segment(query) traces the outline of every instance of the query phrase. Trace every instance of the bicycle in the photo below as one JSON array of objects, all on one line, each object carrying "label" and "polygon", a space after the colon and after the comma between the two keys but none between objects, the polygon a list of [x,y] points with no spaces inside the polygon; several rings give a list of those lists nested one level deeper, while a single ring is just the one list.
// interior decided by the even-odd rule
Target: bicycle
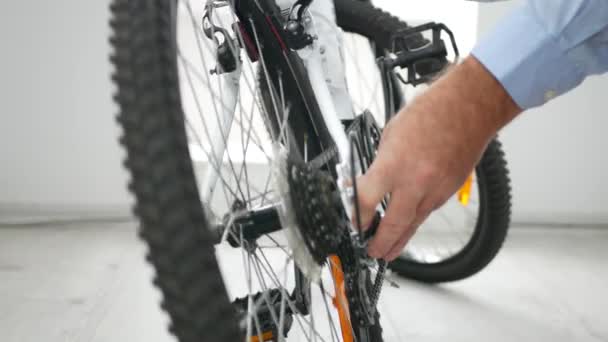
[{"label": "bicycle", "polygon": [[[409,277],[431,282],[461,279],[480,270],[495,256],[507,232],[510,206],[509,183],[502,151],[497,140],[491,143],[475,173],[455,196],[463,208],[477,200],[475,227],[459,250],[438,259],[421,258],[411,248],[393,265],[368,258],[364,248],[374,229],[363,232],[359,224],[351,224],[351,214],[357,211],[355,178],[372,163],[384,123],[405,103],[402,83],[417,84],[429,82],[450,62],[442,34],[449,35],[455,55],[459,54],[452,34],[446,26],[432,23],[414,28],[365,1],[262,0],[208,1],[178,0],[114,0],[111,6],[115,72],[112,76],[118,88],[115,98],[121,109],[117,119],[124,130],[121,142],[128,152],[125,164],[132,176],[128,187],[136,196],[135,212],[141,224],[140,235],[149,247],[148,259],[156,269],[155,283],[163,293],[163,307],[171,318],[171,331],[181,341],[265,341],[303,338],[307,340],[378,341],[397,332],[385,331],[378,308],[387,266]],[[372,67],[362,69],[345,61],[340,51],[344,41],[342,30],[355,34],[364,48],[356,50],[369,58]],[[356,78],[373,77],[377,86],[357,92],[346,76],[350,67]],[[242,262],[244,273],[229,272]],[[379,207],[374,226],[380,221],[384,207]],[[362,95],[371,95],[371,101],[363,101]]]}]

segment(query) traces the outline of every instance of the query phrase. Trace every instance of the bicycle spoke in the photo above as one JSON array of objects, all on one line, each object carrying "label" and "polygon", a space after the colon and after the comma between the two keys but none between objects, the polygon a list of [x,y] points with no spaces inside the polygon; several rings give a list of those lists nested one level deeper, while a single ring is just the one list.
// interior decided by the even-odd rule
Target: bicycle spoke
[{"label": "bicycle spoke", "polygon": [[279,137],[283,136],[285,146],[290,147],[288,138],[287,129],[288,125],[287,125],[291,108],[286,108],[284,89],[282,74],[283,73],[279,72],[278,81],[279,79],[279,87],[280,93],[281,107],[283,115],[283,121],[279,129]]},{"label": "bicycle spoke", "polygon": [[[266,180],[265,185],[263,192],[263,193],[267,193],[268,191],[269,186],[271,182],[272,174],[273,173],[269,173]],[[263,197],[260,206],[263,206],[265,203],[266,197]]]},{"label": "bicycle spoke", "polygon": [[[279,278],[273,270],[266,256],[263,254],[263,259],[268,266],[268,268],[264,267],[264,264],[260,264],[262,267],[269,275],[271,279],[275,284],[275,285],[279,286]],[[297,309],[294,302],[288,297],[286,300],[291,309],[294,313],[298,313]],[[308,327],[310,329],[312,323],[307,320],[299,315],[295,314],[296,319],[301,319]],[[316,337],[320,338],[321,340],[325,342],[325,339],[321,336],[319,334],[316,330],[313,330],[314,334],[312,334],[316,341]],[[306,336],[306,332],[301,324],[300,327],[302,331]],[[307,339],[310,340],[310,336],[307,336]]]},{"label": "bicycle spoke", "polygon": [[[242,158],[241,169],[237,177],[235,172],[235,180],[240,191],[243,172],[242,174],[243,167],[245,169],[246,182],[247,190],[247,200],[243,196],[242,200],[246,203],[249,203],[251,198],[250,189],[250,183],[248,177],[246,154],[245,148],[243,144],[243,129],[241,132],[241,145],[243,149]],[[223,89],[220,76],[217,79],[220,99],[224,99]],[[238,96],[239,113],[241,116],[241,121],[243,121],[242,116],[243,111],[242,100],[243,100],[242,96]],[[211,22],[211,35],[215,38],[215,26],[212,21],[213,18],[210,18]],[[247,79],[243,73],[240,65],[238,65],[236,69],[240,70],[239,76],[245,79]],[[232,44],[227,44],[232,51],[234,56],[238,56]],[[249,124],[249,128],[247,131],[249,134],[253,128],[250,120]],[[252,91],[252,95],[255,100],[256,92]],[[231,160],[230,155],[227,148],[227,157]],[[256,106],[252,106],[252,112],[255,107]],[[209,44],[206,44],[206,45],[209,50]],[[218,74],[222,70],[217,70]],[[234,167],[231,162],[231,167],[234,168]],[[199,28],[199,35],[201,30]],[[233,122],[234,120],[234,113],[233,115]],[[225,141],[226,147],[227,147],[227,143]]]},{"label": "bicycle spoke", "polygon": [[[188,72],[187,68],[183,68],[186,69],[185,75],[188,81],[189,85],[192,90],[198,112],[199,112],[205,133],[209,141],[212,150],[214,149],[214,145],[210,138],[211,136],[210,131],[203,117],[202,111],[201,107],[200,102],[196,96],[192,82],[191,74]],[[221,163],[215,155],[211,158],[209,158],[209,153],[206,153],[212,165],[213,165],[214,161],[219,164],[215,169],[218,173],[218,176],[222,174],[219,169],[219,166]],[[237,179],[233,164],[231,159],[228,154],[229,163],[234,176],[236,180]],[[227,149],[228,145],[227,140],[222,133],[222,137],[224,141],[224,145]],[[241,188],[239,191],[244,198]],[[183,63],[184,59],[179,58]],[[186,63],[181,64],[186,66]],[[220,125],[219,120],[217,125]],[[228,151],[226,148],[226,155]],[[217,119],[217,112],[216,117]],[[181,54],[178,55],[181,56]],[[238,182],[237,185],[238,188]]]},{"label": "bicycle spoke", "polygon": [[[251,264],[250,259],[244,255],[246,254],[245,249],[241,249],[242,260],[244,267],[246,264],[245,270],[245,274],[248,291],[247,317],[247,322],[246,335],[247,337],[252,336],[252,323],[251,319],[253,315],[253,310],[255,310],[253,300],[252,294]],[[258,323],[258,332],[257,334],[260,341],[263,341],[260,331],[259,326],[259,321]],[[239,235],[243,236],[242,231],[242,227]]]},{"label": "bicycle spoke", "polygon": [[285,248],[285,247],[280,245],[271,235],[266,235],[266,237],[270,239],[275,245],[277,247],[281,249],[287,256],[287,257],[291,258],[292,256]]},{"label": "bicycle spoke", "polygon": [[[270,91],[271,99],[273,103],[275,110],[275,114],[279,113],[278,112],[277,107],[277,101],[275,97],[276,91],[273,84],[270,81],[268,70],[263,53],[263,49],[259,49],[261,65],[265,75],[267,85]],[[302,86],[296,77],[294,80],[306,108],[308,112],[311,112],[311,107],[303,91]],[[257,46],[260,47],[260,42],[256,28],[252,19],[249,20],[252,26],[252,29]],[[292,74],[295,74],[295,71],[289,59],[283,50],[282,54],[285,61],[288,66],[289,70]],[[277,117],[277,122],[282,121]]]},{"label": "bicycle spoke", "polygon": [[[274,271],[273,271],[272,267],[268,261],[268,260],[264,255],[264,261],[268,264],[268,269],[267,269],[264,264],[260,264],[262,268],[269,276],[275,285],[284,293],[285,293],[284,297],[286,301],[286,303],[294,313],[297,322],[301,330],[305,333],[304,326],[300,320],[301,319],[305,321],[299,314],[294,302],[289,298],[289,294],[287,294],[285,288],[280,286],[280,282],[278,277]],[[309,339],[308,335],[306,339]],[[257,255],[254,256],[257,257]]]},{"label": "bicycle spoke", "polygon": [[[256,130],[252,130],[249,132],[253,133],[251,141],[264,153],[268,161],[272,160],[271,159],[269,155],[265,152],[265,150],[262,145],[261,140],[255,131]],[[243,125],[238,118],[235,118],[235,120],[236,124],[240,126],[241,128],[245,127]],[[192,70],[195,76],[199,78],[201,77],[199,73],[195,70]],[[187,60],[181,59],[186,66],[190,67],[190,66]],[[215,97],[215,93],[210,88],[210,93]]]},{"label": "bicycle spoke", "polygon": [[[280,286],[278,278],[272,269],[272,267],[266,258],[263,260],[267,263],[268,269],[261,264],[262,268],[269,276],[276,286]],[[299,315],[295,314],[296,321],[303,321],[310,330],[311,323],[305,318]],[[291,299],[287,298],[286,301],[287,304],[294,313],[298,313],[299,312]],[[314,332],[313,336],[319,339],[324,342],[328,342],[321,336],[320,336],[318,331],[312,331]],[[305,335],[306,335],[306,331],[300,322],[300,327]],[[306,336],[308,341],[310,340],[310,336]]]},{"label": "bicycle spoke", "polygon": [[[253,110],[257,107],[254,105],[259,105],[256,94],[252,89],[251,85],[244,72],[242,75],[253,95],[253,103],[252,112],[249,117],[248,123],[249,129],[247,130],[248,134],[247,145],[251,140],[262,152],[269,162],[271,159],[263,146],[259,137],[253,128],[252,122],[253,114]],[[191,6],[187,5],[192,24],[195,28],[195,33],[199,55],[203,56],[200,40],[203,40],[205,47],[210,50],[208,41],[203,38],[199,39],[203,34],[199,26],[195,25],[195,21]],[[234,170],[234,165],[229,154],[229,150],[227,150],[228,159],[231,170],[232,170],[236,180],[238,188],[244,202],[250,202],[245,199],[243,192],[240,186],[242,173],[241,171],[237,176]],[[212,96],[217,99],[218,97],[213,90],[209,83],[210,83],[207,73],[203,73],[205,77],[202,77],[200,72],[193,67],[194,73],[203,84],[207,85]],[[245,130],[244,125],[236,116],[233,120]],[[217,109],[216,102],[212,102],[216,110],[216,120],[220,121],[217,117]],[[209,69],[202,56],[201,59],[207,71]],[[227,146],[226,139],[226,135],[222,133],[222,137],[226,146]],[[226,109],[225,103],[220,100],[220,102],[224,110]],[[190,67],[191,65],[187,59],[183,58]],[[246,63],[249,67],[250,70],[252,70],[250,63]],[[250,186],[251,184],[247,179],[247,185]],[[244,162],[242,166],[246,167],[246,162]],[[228,44],[231,48],[235,48],[230,44]],[[238,104],[242,106],[242,101]],[[223,98],[220,94],[219,99]],[[239,38],[242,39],[242,38],[239,33]],[[239,100],[243,100],[241,96]],[[220,92],[222,88],[219,87]]]},{"label": "bicycle spoke", "polygon": [[268,288],[261,273],[258,259],[256,257],[254,260],[254,270],[258,279],[258,281],[262,287],[261,298],[266,304],[269,310],[274,324],[279,328],[279,318],[278,318],[268,294]]},{"label": "bicycle spoke", "polygon": [[460,235],[460,239],[459,240],[463,245],[466,244],[467,241],[466,236],[463,240],[462,236],[462,232],[459,234],[459,230],[456,228],[454,226],[452,219],[451,219],[447,216],[443,210],[440,209],[436,211],[442,219],[446,222],[448,226],[452,228],[452,231],[455,231],[457,235],[458,235]]},{"label": "bicycle spoke", "polygon": [[[196,69],[188,59],[184,57],[180,51],[178,51],[178,56],[183,63],[202,84],[208,87],[208,90],[211,96],[218,99],[218,96],[212,88],[202,75],[202,73]],[[257,134],[256,130],[251,130],[252,136],[252,141],[264,154],[268,162],[272,160],[272,159],[268,154],[263,146],[261,138]],[[245,130],[244,125],[239,119],[240,118],[235,117],[235,123],[240,127]],[[227,109],[226,105],[222,102],[223,109]]]},{"label": "bicycle spoke", "polygon": [[[228,185],[225,179],[221,175],[221,169],[218,165],[217,160],[212,159],[208,152],[204,148],[202,142],[189,121],[186,118],[186,127],[192,131],[196,138],[201,149],[205,153],[210,164],[213,169],[220,175],[220,179],[225,186],[221,187],[224,194],[224,198],[226,199],[226,203],[227,207],[230,207],[230,203],[228,201],[228,196],[226,192],[226,188],[228,191],[233,191]],[[210,206],[209,208],[215,217],[220,217],[213,210]],[[236,193],[232,192],[232,196],[236,199]]]},{"label": "bicycle spoke", "polygon": [[[264,207],[264,199],[268,198],[268,195],[274,192],[274,190],[270,190],[266,191],[263,192],[258,190],[254,187],[251,187],[252,189],[256,194],[252,196],[248,204],[250,204],[249,207]],[[261,203],[259,205],[253,206],[253,203],[259,199]],[[269,203],[272,204],[273,202],[269,200]],[[275,200],[274,202],[276,202],[276,198]]]},{"label": "bicycle spoke", "polygon": [[[468,243],[475,228],[480,208],[472,202],[476,201],[477,195],[471,195],[468,205],[464,206],[457,202],[456,197],[452,197],[444,206],[434,212],[421,228],[410,244],[408,244],[407,251],[411,252],[411,258],[426,263],[435,263],[446,260],[460,252]],[[444,223],[440,225],[446,229],[437,229],[433,218],[439,219]]]},{"label": "bicycle spoke", "polygon": [[[230,156],[228,145],[228,134],[230,127],[222,128],[222,120],[219,115],[218,107],[216,102],[212,101],[216,121],[220,135],[223,141],[224,150],[224,154],[226,154],[230,168],[236,180],[236,185],[241,196],[241,200],[245,198],[245,196],[238,181],[237,176],[232,159]],[[211,70],[205,61],[204,55],[200,41],[202,40],[204,43],[208,43],[204,36],[200,36],[200,29],[195,19],[190,2],[188,2],[187,7],[196,39],[197,46],[202,63],[205,70]],[[219,99],[223,105],[222,107],[226,106],[223,99],[222,90],[221,77],[217,77],[219,93],[220,91]],[[206,78],[208,84],[211,85],[211,81],[207,72],[203,73]],[[209,87],[209,91],[213,88]],[[230,112],[233,109],[229,109]]]},{"label": "bicycle spoke", "polygon": [[[241,33],[237,31],[236,35],[239,42],[241,46],[246,46],[243,38]],[[245,82],[251,93],[254,93],[253,87],[249,79],[245,78]],[[232,44],[229,44],[229,48],[230,48],[234,56],[240,55],[239,53]],[[246,63],[249,69],[254,78],[256,73],[253,69],[252,63]],[[256,103],[260,111],[264,111],[263,101],[258,101],[254,103]],[[239,21],[234,12],[235,11],[231,11],[231,15],[234,22],[238,22]],[[218,18],[221,26],[224,26],[221,18]],[[262,47],[259,45],[257,45],[257,49],[261,51]],[[257,92],[257,87],[256,90]]]},{"label": "bicycle spoke", "polygon": [[429,234],[431,238],[431,247],[435,254],[435,259],[441,258],[443,253],[441,252],[441,248],[442,244],[439,242],[438,241],[437,234],[442,234],[440,233],[436,233],[432,232],[434,233]]},{"label": "bicycle spoke", "polygon": [[339,341],[339,338],[337,330],[335,326],[333,316],[332,318],[331,314],[327,300],[326,296],[326,292],[323,284],[323,280],[321,278],[319,286],[321,291],[324,304],[328,318],[328,320],[332,334],[331,333],[332,340],[333,342],[338,341]]},{"label": "bicycle spoke", "polygon": [[[250,138],[251,136],[250,132],[253,128],[251,125],[251,119],[248,121],[249,129],[247,132],[247,138],[245,138],[243,134],[243,130],[241,130],[241,144],[243,160],[239,174],[239,180],[242,175],[244,169],[245,176],[245,180],[247,188],[247,203],[250,204],[251,202],[251,193],[248,170],[247,166],[246,157],[249,145]],[[243,121],[243,109],[242,100],[239,96],[239,113],[241,117],[241,121]],[[253,111],[255,107],[252,106],[250,118],[253,116]],[[257,92],[252,96],[256,97]]]},{"label": "bicycle spoke", "polygon": [[310,320],[311,322],[309,328],[309,335],[313,337],[311,341],[316,342],[317,341],[315,331],[314,311],[312,310],[310,310]]},{"label": "bicycle spoke", "polygon": [[[279,325],[278,337],[281,341],[285,335],[284,330],[284,326],[286,298],[286,291],[281,291],[281,297]],[[288,275],[287,271],[286,273],[285,271],[284,276],[283,289],[287,285]],[[289,263],[287,260],[285,268],[286,267],[288,267]]]},{"label": "bicycle spoke", "polygon": [[[270,77],[266,64],[263,51],[260,47],[261,47],[260,40],[256,29],[255,24],[251,18],[249,20],[251,25],[254,36],[255,41],[259,49],[260,59],[259,58],[264,74],[264,79],[269,91],[272,104],[274,109],[274,113],[276,117],[277,122],[280,122],[277,102],[275,89]],[[280,141],[278,136],[274,138],[276,141]]]},{"label": "bicycle spoke", "polygon": [[[198,134],[194,128],[191,122],[186,118],[187,125],[193,132],[201,149],[206,155],[210,165],[218,175],[223,183],[228,186],[228,182],[222,177],[221,166],[221,161],[218,160],[215,155],[211,156],[209,152],[207,152]],[[205,132],[208,142],[213,150],[213,142],[211,141],[209,131],[204,119],[200,103],[196,95],[190,74],[186,69],[185,73],[188,81],[189,87],[195,100],[196,106],[198,112],[204,127]],[[227,187],[235,199],[238,197],[234,191],[229,187],[227,186],[223,188],[225,196],[227,196],[225,192]]]}]

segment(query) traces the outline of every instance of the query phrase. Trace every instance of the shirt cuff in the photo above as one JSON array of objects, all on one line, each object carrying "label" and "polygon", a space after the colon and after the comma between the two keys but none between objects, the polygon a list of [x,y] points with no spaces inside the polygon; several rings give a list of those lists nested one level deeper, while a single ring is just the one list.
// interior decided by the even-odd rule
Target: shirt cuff
[{"label": "shirt cuff", "polygon": [[494,76],[502,85],[521,109],[527,109],[541,105],[575,87],[584,80],[584,73],[576,67],[576,63],[570,60],[555,38],[541,25],[533,9],[527,5],[523,5],[510,14],[498,24],[494,31],[479,42],[472,53]]}]

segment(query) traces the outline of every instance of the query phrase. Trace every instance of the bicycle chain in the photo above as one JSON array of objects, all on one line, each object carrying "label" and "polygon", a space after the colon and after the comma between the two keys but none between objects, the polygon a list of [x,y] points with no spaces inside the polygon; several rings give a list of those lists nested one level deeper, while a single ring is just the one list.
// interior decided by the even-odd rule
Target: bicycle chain
[{"label": "bicycle chain", "polygon": [[372,296],[371,300],[372,304],[372,307],[376,307],[382,288],[384,281],[387,264],[385,260],[379,260],[378,263],[378,269],[374,283],[372,291]]}]

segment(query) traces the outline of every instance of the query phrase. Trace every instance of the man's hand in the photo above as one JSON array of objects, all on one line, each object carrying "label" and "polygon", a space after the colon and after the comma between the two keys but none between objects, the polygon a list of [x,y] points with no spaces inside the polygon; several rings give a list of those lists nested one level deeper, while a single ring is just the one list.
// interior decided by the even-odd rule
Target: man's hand
[{"label": "man's hand", "polygon": [[440,206],[461,186],[480,158],[488,143],[500,128],[505,125],[521,111],[504,89],[474,57],[470,57],[432,85],[429,90],[400,112],[385,127],[376,159],[366,174],[359,178],[357,182],[362,223],[365,228],[371,222],[377,206],[384,196],[390,195],[389,206],[375,236],[370,243],[368,252],[371,257],[392,260],[399,255],[418,227],[432,211]]}]

